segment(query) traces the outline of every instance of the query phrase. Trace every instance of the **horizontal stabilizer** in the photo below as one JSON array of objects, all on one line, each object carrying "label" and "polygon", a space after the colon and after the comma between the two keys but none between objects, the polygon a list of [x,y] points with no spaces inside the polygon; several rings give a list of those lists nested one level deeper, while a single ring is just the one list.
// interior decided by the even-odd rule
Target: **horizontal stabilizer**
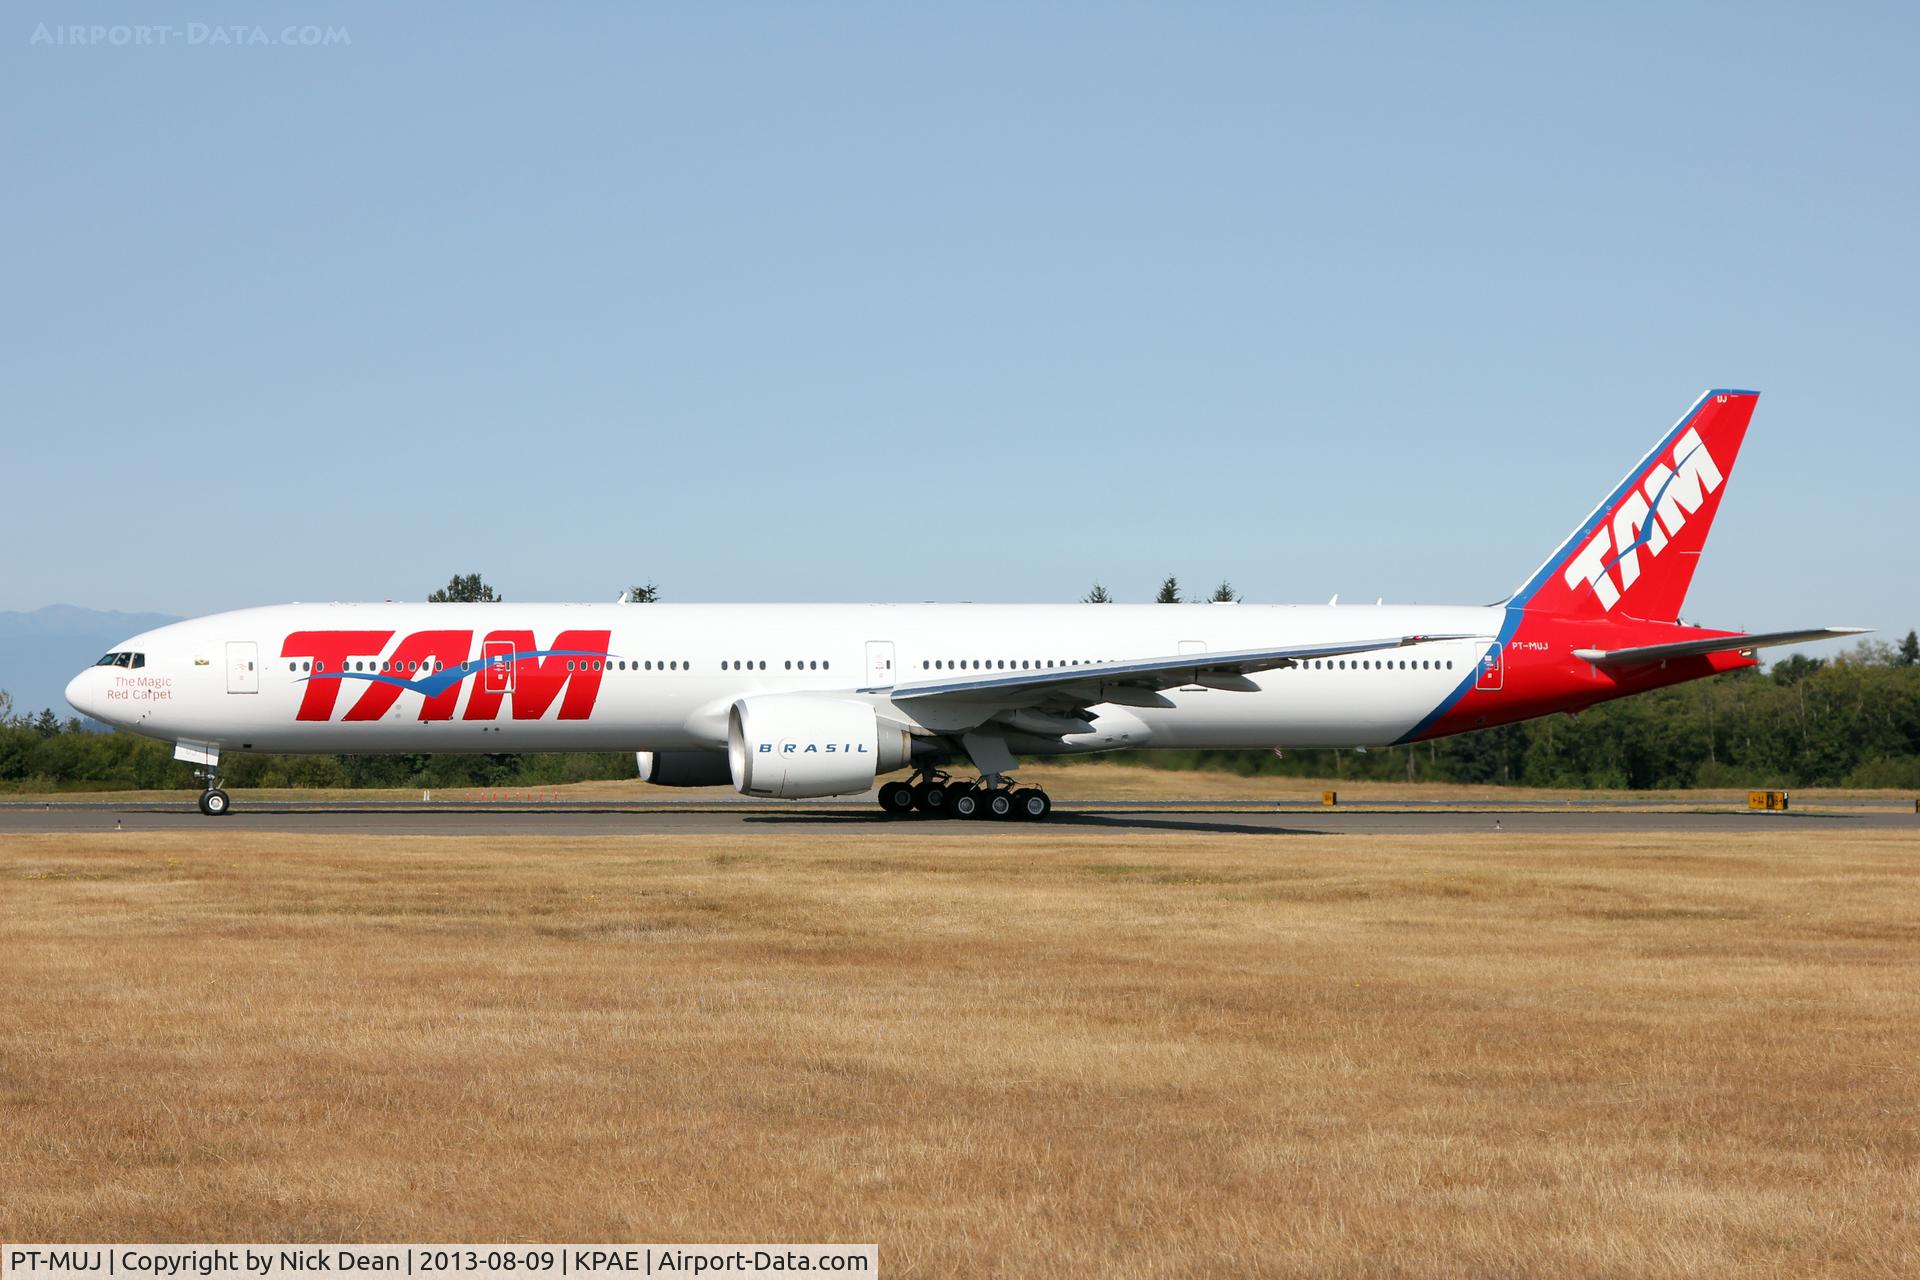
[{"label": "horizontal stabilizer", "polygon": [[1613,650],[1591,649],[1575,649],[1572,656],[1587,662],[1604,666],[1634,665],[1659,662],[1680,658],[1845,637],[1867,633],[1872,629],[1843,627],[1754,634],[1737,634]]}]

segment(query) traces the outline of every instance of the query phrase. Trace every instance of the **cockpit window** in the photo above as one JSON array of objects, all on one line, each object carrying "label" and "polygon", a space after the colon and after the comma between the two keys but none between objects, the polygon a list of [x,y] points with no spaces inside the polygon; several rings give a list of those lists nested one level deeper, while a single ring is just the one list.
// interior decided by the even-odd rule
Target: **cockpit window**
[{"label": "cockpit window", "polygon": [[144,668],[145,654],[130,651],[109,652],[96,662],[95,666],[113,666],[127,668]]}]

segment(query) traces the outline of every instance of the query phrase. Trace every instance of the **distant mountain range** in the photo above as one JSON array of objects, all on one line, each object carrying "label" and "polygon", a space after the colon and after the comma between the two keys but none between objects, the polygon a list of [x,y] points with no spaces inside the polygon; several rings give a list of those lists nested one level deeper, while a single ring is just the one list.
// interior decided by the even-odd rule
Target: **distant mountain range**
[{"label": "distant mountain range", "polygon": [[140,633],[181,619],[171,615],[94,610],[68,605],[54,605],[28,612],[0,612],[0,688],[12,696],[15,713],[33,713],[49,706],[64,719],[76,713],[64,701],[64,690],[72,676],[123,640]]}]

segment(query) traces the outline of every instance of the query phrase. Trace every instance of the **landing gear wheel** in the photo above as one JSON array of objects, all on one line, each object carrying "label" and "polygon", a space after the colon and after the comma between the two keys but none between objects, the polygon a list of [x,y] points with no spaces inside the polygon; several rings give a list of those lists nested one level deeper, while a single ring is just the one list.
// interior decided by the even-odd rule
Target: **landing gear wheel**
[{"label": "landing gear wheel", "polygon": [[890,815],[905,814],[915,807],[918,789],[901,781],[892,781],[882,784],[878,791],[878,799],[881,807]]},{"label": "landing gear wheel", "polygon": [[1013,800],[1015,816],[1023,820],[1038,821],[1046,819],[1051,813],[1051,802],[1046,793],[1038,788],[1022,788],[1013,793]]},{"label": "landing gear wheel", "polygon": [[952,815],[957,818],[969,819],[983,816],[984,812],[983,796],[979,790],[969,786],[962,790],[952,797],[950,808]]},{"label": "landing gear wheel", "polygon": [[1015,812],[1013,793],[1004,789],[996,789],[987,794],[984,806],[986,815],[994,819],[1006,819],[1012,817]]},{"label": "landing gear wheel", "polygon": [[224,816],[230,812],[230,799],[225,791],[215,788],[203,792],[199,799],[199,809],[205,816]]},{"label": "landing gear wheel", "polygon": [[947,817],[972,817],[973,813],[960,813],[956,807],[960,797],[974,790],[974,784],[966,781],[957,780],[946,783],[943,811]]},{"label": "landing gear wheel", "polygon": [[920,811],[936,817],[943,817],[947,815],[951,793],[947,785],[936,782],[922,783],[914,788],[914,807]]}]

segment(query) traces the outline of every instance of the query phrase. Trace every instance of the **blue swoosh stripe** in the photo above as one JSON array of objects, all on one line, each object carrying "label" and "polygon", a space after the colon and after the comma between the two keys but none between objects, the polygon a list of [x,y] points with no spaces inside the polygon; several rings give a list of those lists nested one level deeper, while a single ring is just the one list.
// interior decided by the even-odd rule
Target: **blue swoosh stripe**
[{"label": "blue swoosh stripe", "polygon": [[[473,668],[451,665],[420,679],[411,679],[378,672],[318,672],[300,677],[296,684],[314,679],[327,680],[354,680],[391,685],[421,693],[426,700],[439,696],[469,676],[479,674],[490,662],[483,657]],[[536,650],[514,653],[514,659],[557,657],[577,657],[607,659],[617,656],[597,651]]]},{"label": "blue swoosh stripe", "polygon": [[1604,563],[1603,570],[1610,572],[1630,552],[1649,544],[1653,523],[1665,494],[1689,459],[1704,446],[1700,444],[1690,451],[1684,458],[1676,459],[1674,466],[1651,502],[1646,517],[1632,542],[1620,549],[1614,557]]}]

